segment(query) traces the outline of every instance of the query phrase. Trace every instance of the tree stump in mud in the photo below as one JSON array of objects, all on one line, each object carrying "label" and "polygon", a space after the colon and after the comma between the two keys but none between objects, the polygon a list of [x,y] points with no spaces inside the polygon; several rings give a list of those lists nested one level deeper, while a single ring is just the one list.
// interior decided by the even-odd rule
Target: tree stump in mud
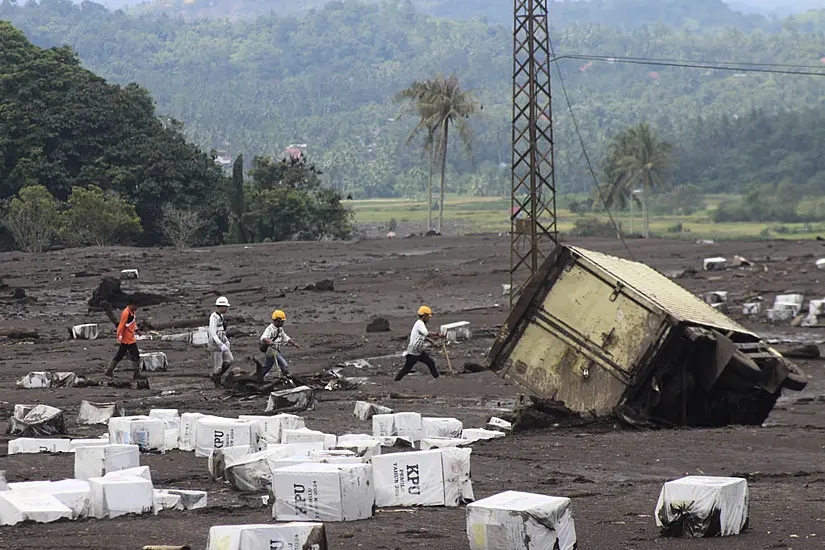
[{"label": "tree stump in mud", "polygon": [[139,307],[144,307],[161,304],[172,300],[169,297],[156,294],[137,292],[130,295],[124,292],[121,287],[121,283],[120,279],[107,277],[102,279],[99,285],[93,292],[91,297],[88,302],[89,310],[94,311],[105,310],[107,303],[116,308],[121,309],[127,305],[130,299],[134,299],[136,303]]}]

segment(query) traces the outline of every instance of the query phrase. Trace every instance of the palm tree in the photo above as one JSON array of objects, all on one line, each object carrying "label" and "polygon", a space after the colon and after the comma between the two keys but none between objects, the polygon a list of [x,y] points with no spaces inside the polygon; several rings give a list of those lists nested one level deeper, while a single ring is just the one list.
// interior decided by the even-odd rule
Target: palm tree
[{"label": "palm tree", "polygon": [[395,97],[396,102],[406,102],[401,114],[402,116],[410,112],[416,112],[419,117],[419,122],[407,138],[406,142],[408,147],[422,131],[427,131],[423,147],[428,159],[428,202],[427,206],[428,216],[428,231],[432,230],[433,226],[432,213],[432,204],[433,194],[432,189],[435,158],[435,133],[437,129],[437,122],[434,117],[434,113],[429,109],[430,105],[428,98],[435,93],[436,85],[434,79],[424,81],[415,81],[406,89],[398,93]]},{"label": "palm tree", "polygon": [[655,191],[669,186],[668,178],[674,166],[673,146],[659,137],[647,123],[641,123],[614,137],[606,164],[606,172],[610,182],[609,198],[620,201],[631,195],[638,186],[641,190],[641,200],[644,213],[644,237],[649,238],[649,197]]},{"label": "palm tree", "polygon": [[438,232],[443,234],[443,219],[445,196],[446,160],[448,148],[449,129],[452,124],[458,129],[464,151],[472,159],[472,153],[471,148],[473,136],[468,120],[476,111],[478,104],[473,98],[471,92],[462,90],[458,79],[454,74],[447,77],[439,74],[435,80],[435,93],[427,98],[429,102],[425,109],[434,113],[432,118],[438,122],[437,127],[439,131],[437,138],[438,157],[440,161],[441,178],[440,185],[439,218]]},{"label": "palm tree", "polygon": [[407,140],[409,144],[422,130],[427,132],[424,146],[430,162],[429,199],[428,210],[430,222],[429,228],[432,229],[432,215],[430,210],[432,202],[432,168],[435,162],[439,162],[441,173],[438,232],[443,233],[443,220],[446,168],[446,159],[449,141],[449,129],[452,124],[458,129],[465,152],[471,157],[472,132],[467,119],[475,113],[478,104],[472,97],[471,92],[462,90],[455,74],[448,77],[439,74],[436,78],[422,82],[417,81],[397,95],[395,99],[407,101],[410,109],[414,109],[421,119]]}]

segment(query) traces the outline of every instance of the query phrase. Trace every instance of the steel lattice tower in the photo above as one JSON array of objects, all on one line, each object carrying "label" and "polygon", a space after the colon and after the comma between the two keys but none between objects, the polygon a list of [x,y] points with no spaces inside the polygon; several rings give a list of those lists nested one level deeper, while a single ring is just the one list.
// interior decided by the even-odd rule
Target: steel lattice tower
[{"label": "steel lattice tower", "polygon": [[556,217],[556,192],[554,162],[554,148],[551,106],[552,102],[550,69],[551,55],[548,14],[548,0],[514,0],[514,44],[512,150],[510,301],[511,308],[525,286],[541,265],[545,257],[553,251],[558,240]]}]

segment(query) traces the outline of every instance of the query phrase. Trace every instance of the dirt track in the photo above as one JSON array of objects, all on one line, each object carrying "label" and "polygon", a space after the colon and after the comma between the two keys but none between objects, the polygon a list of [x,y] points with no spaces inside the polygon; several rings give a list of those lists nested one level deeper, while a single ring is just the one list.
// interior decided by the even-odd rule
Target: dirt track
[{"label": "dirt track", "polygon": [[[508,239],[493,236],[337,243],[296,243],[225,247],[181,252],[169,250],[97,249],[62,251],[42,255],[0,254],[0,277],[11,287],[25,288],[28,301],[0,300],[0,325],[39,329],[42,338],[36,343],[0,342],[0,417],[8,416],[15,403],[46,403],[66,410],[71,435],[97,435],[105,430],[76,427],[73,420],[81,400],[125,402],[128,413],[146,413],[151,408],[175,408],[233,416],[263,411],[265,399],[226,399],[208,382],[206,352],[181,343],[142,342],[143,351],[164,350],[169,356],[171,371],[152,376],[150,391],[107,389],[15,390],[14,381],[32,370],[69,370],[97,377],[116,347],[112,332],[93,342],[67,340],[67,327],[87,321],[111,326],[103,313],[88,314],[86,303],[100,277],[74,277],[79,271],[102,275],[138,267],[142,278],[123,287],[171,296],[171,302],[141,310],[140,317],[160,321],[208,313],[217,293],[227,294],[247,336],[232,340],[238,359],[257,352],[255,341],[276,306],[288,311],[287,332],[304,346],[287,352],[295,373],[311,373],[347,359],[370,358],[370,384],[354,392],[325,392],[316,410],[305,413],[308,427],[340,434],[371,430],[351,416],[353,401],[366,398],[403,410],[458,417],[469,427],[478,426],[498,408],[507,408],[520,390],[487,372],[437,379],[418,373],[397,384],[391,381],[418,304],[427,303],[436,309],[435,323],[471,320],[479,336],[450,350],[454,366],[480,361],[508,310],[500,286],[508,280]],[[712,430],[642,431],[564,429],[533,431],[473,447],[473,485],[478,499],[509,488],[572,497],[580,549],[724,548],[825,548],[825,369],[821,362],[798,362],[811,379],[807,391],[784,396],[765,427]],[[155,485],[209,490],[210,508],[195,512],[165,512],[159,516],[0,528],[0,548],[105,550],[139,548],[145,544],[185,544],[204,549],[209,525],[268,522],[270,514],[258,497],[242,495],[209,480],[205,460],[177,450],[162,456],[142,456],[142,463],[151,465]],[[825,272],[814,269],[814,258],[825,257],[822,242],[734,242],[711,245],[664,241],[629,241],[634,257],[664,271],[695,267],[700,273],[678,282],[695,293],[725,289],[734,305],[757,293],[772,301],[775,294],[793,290],[815,299],[825,297]],[[652,514],[662,482],[680,475],[697,474],[750,476],[751,528],[744,536],[724,540],[665,540],[658,537]],[[331,549],[467,548],[463,509],[379,510],[371,521],[328,525]],[[73,456],[17,455],[0,459],[10,481],[72,477]],[[744,320],[747,326],[771,338],[822,341],[821,330],[780,327]],[[702,257],[736,254],[757,262],[756,269],[701,273]],[[626,257],[618,241],[581,240],[578,245]],[[366,334],[364,328],[374,314],[389,318],[392,333]],[[296,290],[326,278],[335,279],[334,293]],[[389,400],[390,391],[434,398]],[[9,436],[2,436],[1,453]]]}]

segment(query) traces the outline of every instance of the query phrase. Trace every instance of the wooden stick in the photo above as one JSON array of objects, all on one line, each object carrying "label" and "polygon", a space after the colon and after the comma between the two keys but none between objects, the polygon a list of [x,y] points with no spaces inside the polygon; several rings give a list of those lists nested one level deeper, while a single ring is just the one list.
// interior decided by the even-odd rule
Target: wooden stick
[{"label": "wooden stick", "polygon": [[450,358],[448,353],[446,344],[446,340],[443,340],[442,343],[444,353],[450,373],[455,375],[455,373],[452,367]]}]

